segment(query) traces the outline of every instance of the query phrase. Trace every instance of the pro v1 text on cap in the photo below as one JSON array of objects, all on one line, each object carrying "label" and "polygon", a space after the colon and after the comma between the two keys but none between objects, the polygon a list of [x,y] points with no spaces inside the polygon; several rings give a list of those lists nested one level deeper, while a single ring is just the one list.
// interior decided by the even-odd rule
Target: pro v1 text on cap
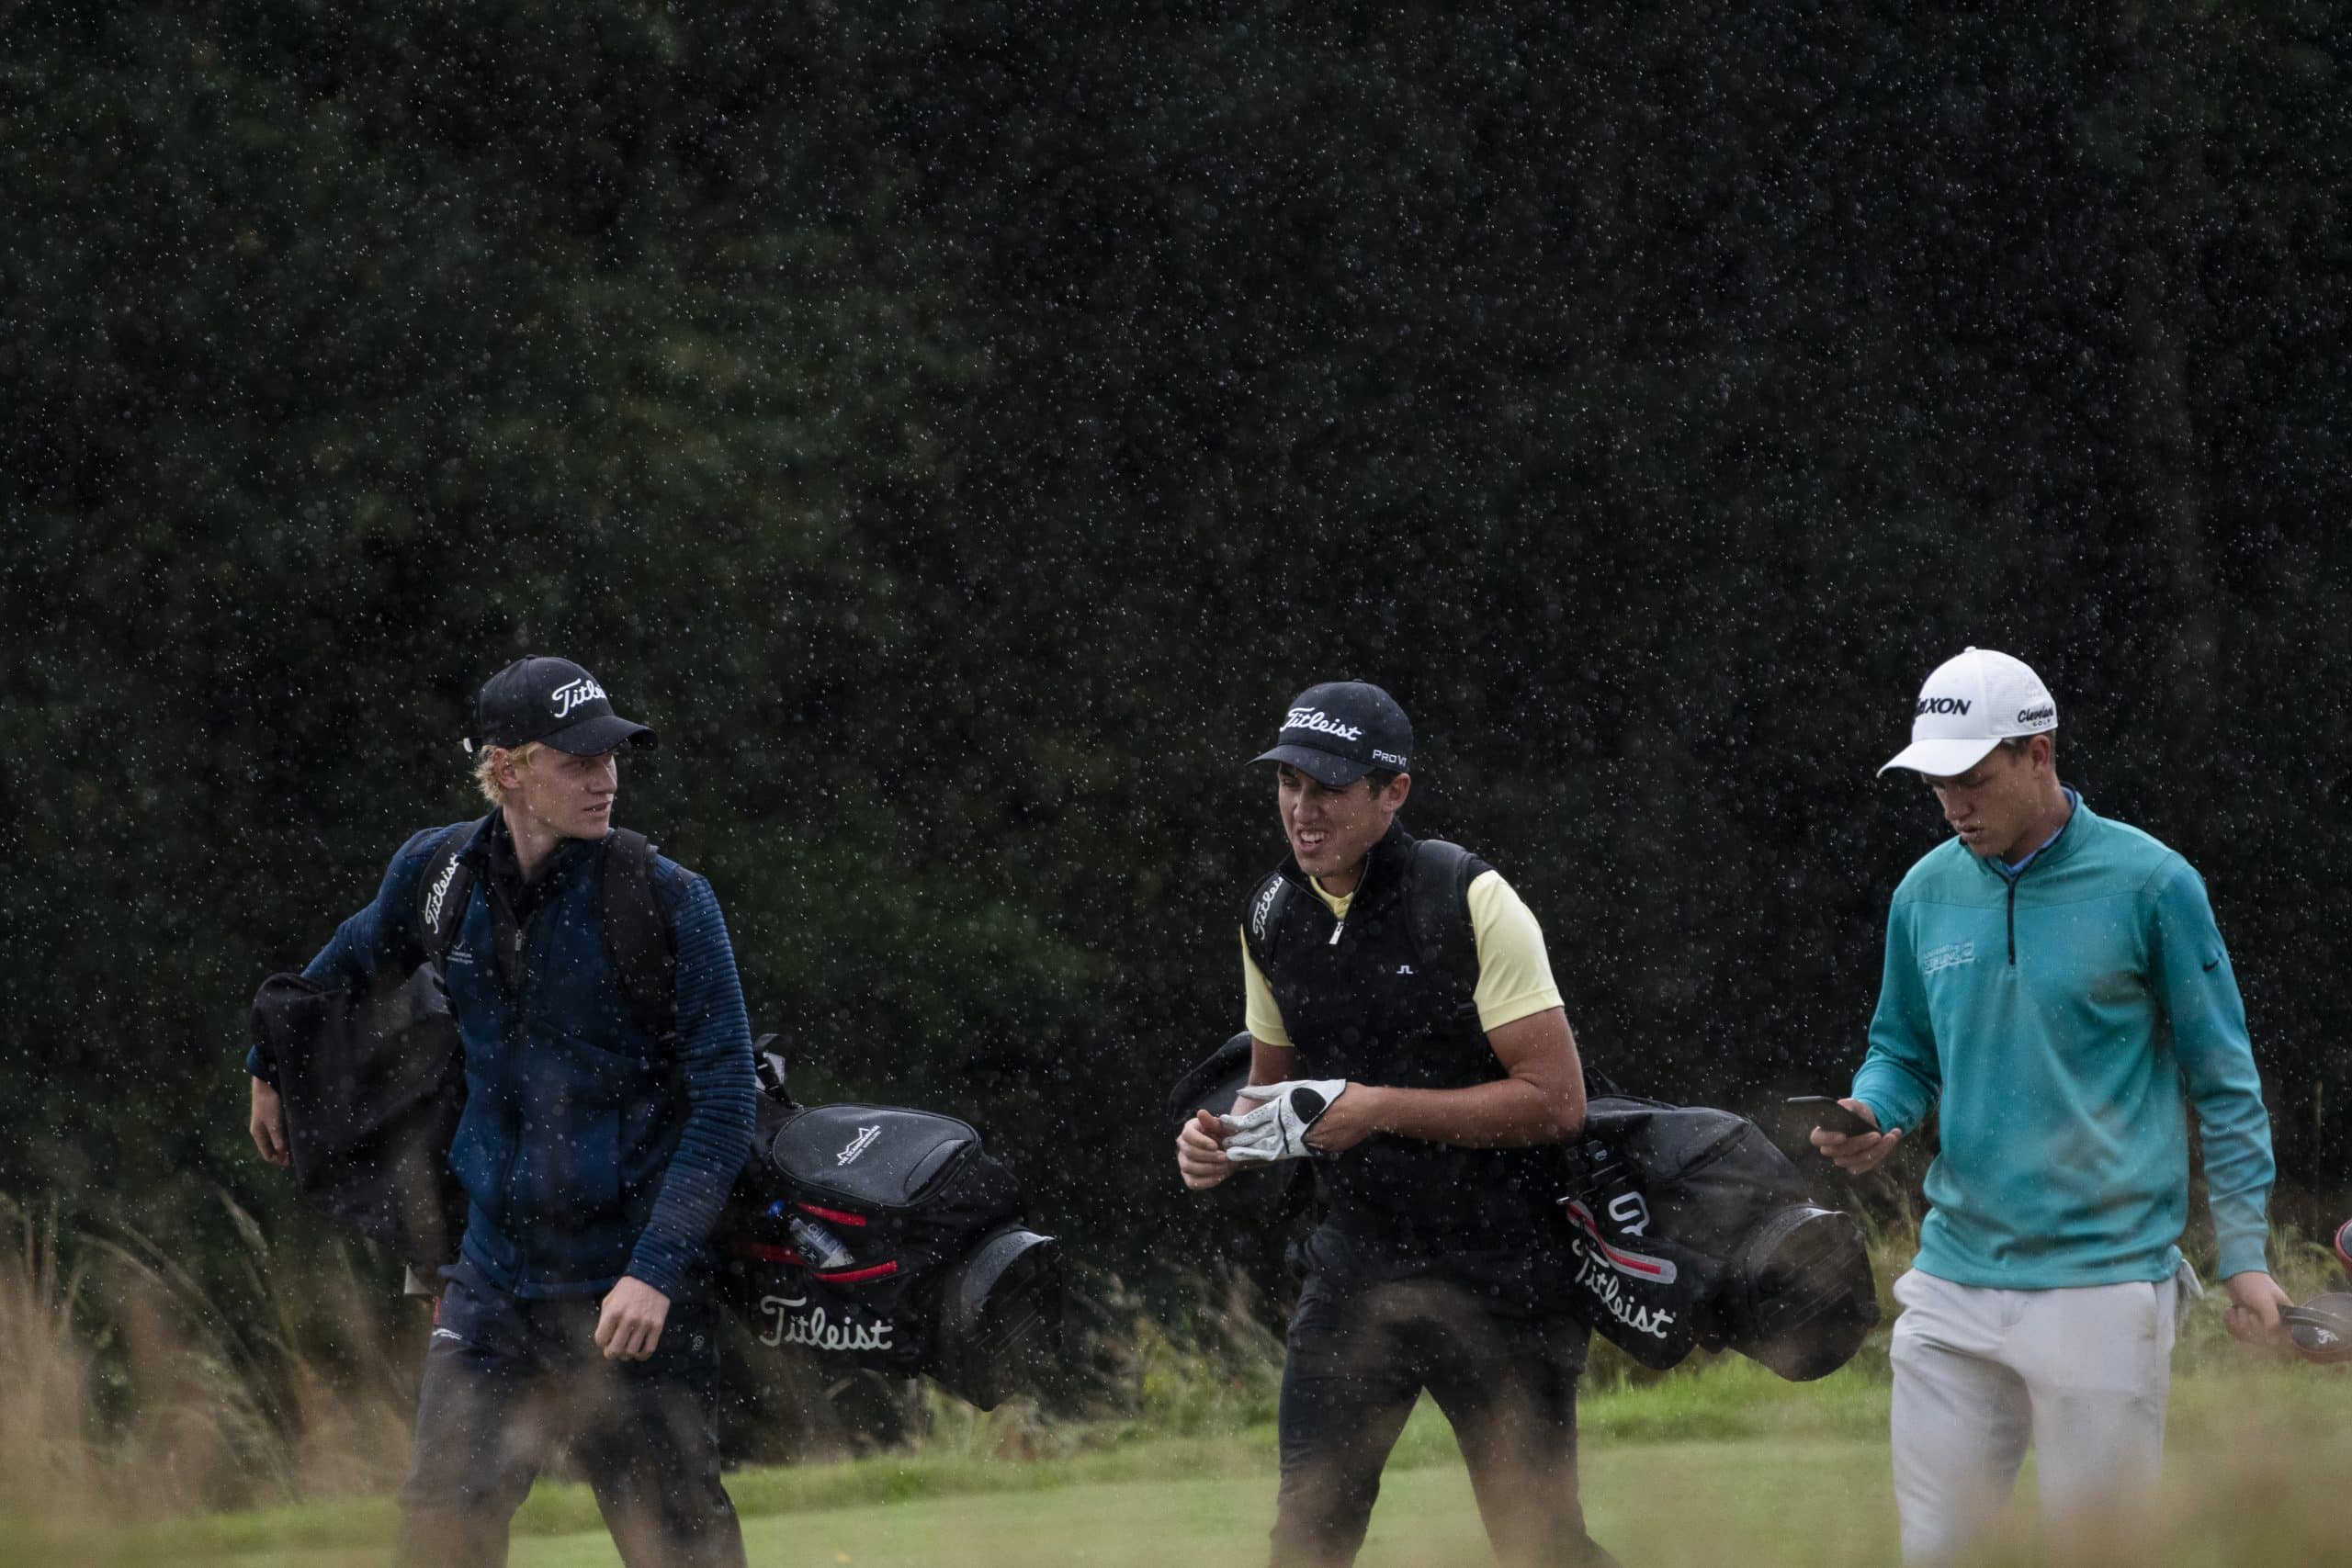
[{"label": "pro v1 text on cap", "polygon": [[1343,789],[1376,768],[1402,773],[1411,771],[1412,728],[1401,708],[1382,688],[1360,681],[1318,683],[1299,694],[1288,709],[1275,746],[1252,760],[1293,765],[1329,787]]}]

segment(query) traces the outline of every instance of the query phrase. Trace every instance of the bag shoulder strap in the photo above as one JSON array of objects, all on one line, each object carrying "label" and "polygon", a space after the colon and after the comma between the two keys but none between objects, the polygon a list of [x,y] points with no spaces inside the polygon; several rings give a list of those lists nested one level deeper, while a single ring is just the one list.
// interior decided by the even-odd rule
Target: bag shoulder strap
[{"label": "bag shoulder strap", "polygon": [[474,874],[472,866],[464,862],[461,852],[479,824],[463,823],[446,831],[428,854],[418,884],[417,926],[418,942],[424,958],[437,968],[445,968],[469,904]]},{"label": "bag shoulder strap", "polygon": [[606,953],[638,1023],[658,1037],[667,1037],[675,1031],[676,964],[674,933],[653,885],[657,849],[644,835],[625,828],[615,828],[603,841],[598,916]]},{"label": "bag shoulder strap", "polygon": [[1410,876],[1405,897],[1408,925],[1418,963],[1426,969],[1434,964],[1441,973],[1476,976],[1476,933],[1467,906],[1467,888],[1485,864],[1458,844],[1438,839],[1425,839],[1415,841]]},{"label": "bag shoulder strap", "polygon": [[1269,874],[1251,897],[1243,926],[1246,945],[1260,972],[1271,978],[1280,937],[1295,890],[1288,880],[1277,872]]},{"label": "bag shoulder strap", "polygon": [[[1488,866],[1460,846],[1442,840],[1426,839],[1416,841],[1410,885],[1407,893],[1408,920],[1418,963],[1442,962],[1462,966],[1452,973],[1476,973],[1476,934],[1467,908],[1467,886]],[[1588,1100],[1608,1095],[1622,1095],[1625,1092],[1585,1054],[1580,1042],[1579,1053]]]}]

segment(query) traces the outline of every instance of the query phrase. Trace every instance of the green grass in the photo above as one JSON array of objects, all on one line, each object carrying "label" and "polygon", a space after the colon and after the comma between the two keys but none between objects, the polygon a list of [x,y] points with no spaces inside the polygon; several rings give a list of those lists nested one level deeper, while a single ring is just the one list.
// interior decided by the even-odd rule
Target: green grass
[{"label": "green grass", "polygon": [[[1179,1472],[1200,1457],[1145,1444],[1127,1459],[1173,1460],[1167,1475],[1065,1480],[1050,1487],[933,1495],[748,1516],[744,1529],[752,1562],[875,1568],[966,1563],[975,1568],[1074,1568],[1082,1564],[1167,1565],[1259,1561],[1272,1511],[1273,1477],[1265,1455],[1215,1472]],[[1861,1568],[1893,1562],[1896,1539],[1884,1442],[1876,1438],[1711,1440],[1589,1446],[1583,1472],[1593,1533],[1634,1568],[1711,1568],[1731,1561],[1768,1568]],[[2176,1443],[2168,1502],[2148,1519],[2102,1521],[2098,1542],[2076,1556],[2017,1546],[1988,1560],[2001,1564],[2132,1563],[2155,1568],[2259,1568],[2338,1562],[2328,1488],[2352,1461],[2352,1437],[2334,1428],[2291,1458],[2211,1432]],[[1489,1562],[1468,1483],[1438,1421],[1422,1412],[1391,1467],[1363,1562],[1369,1568]],[[513,1559],[518,1568],[611,1568],[618,1560],[600,1529],[518,1539]],[[345,1550],[265,1551],[237,1560],[248,1568],[351,1568],[383,1552]],[[2030,1495],[2010,1510],[2013,1529],[2030,1523]]]},{"label": "green grass", "polygon": [[[958,1489],[867,1501],[864,1465],[819,1467],[800,1473],[830,1484],[819,1507],[791,1507],[778,1472],[740,1474],[729,1485],[744,1511],[746,1542],[752,1563],[892,1565],[1159,1563],[1259,1558],[1272,1513],[1274,1469],[1267,1433],[1252,1433],[1216,1453],[1157,1442],[1078,1462],[997,1466],[993,1489],[965,1489],[975,1476],[957,1476]],[[1648,1444],[1589,1451],[1584,1482],[1595,1529],[1622,1556],[1650,1567],[1723,1562],[1727,1544],[1775,1531],[1782,1494],[1825,1478],[1874,1475],[1873,1495],[1885,1493],[1883,1444],[1846,1439]],[[1476,1562],[1487,1549],[1467,1482],[1442,1421],[1425,1406],[1411,1423],[1388,1472],[1364,1563]],[[305,1529],[305,1509],[256,1517],[275,1543],[224,1558],[209,1551],[232,1541],[184,1529],[104,1540],[85,1534],[51,1542],[51,1551],[2,1561],[147,1563],[208,1561],[226,1568],[346,1568],[384,1560],[390,1511],[371,1507],[341,1515],[329,1545]],[[606,1568],[619,1562],[579,1487],[540,1488],[528,1526],[561,1533],[518,1533],[512,1561],[519,1568]],[[1892,1540],[1890,1508],[1863,1508],[1838,1535],[1856,1562]],[[1794,1550],[1749,1561],[1812,1564],[1822,1561]],[[927,1481],[917,1468],[899,1485],[918,1489]]]},{"label": "green grass", "polygon": [[[889,1454],[839,1463],[745,1470],[729,1476],[729,1491],[745,1517],[849,1509],[926,1500],[1194,1478],[1222,1479],[1271,1474],[1275,1438],[1270,1423],[1258,1423],[1216,1437],[1155,1438],[1130,1426],[1103,1446],[1057,1459],[995,1458],[994,1420],[970,1416],[957,1431],[910,1454]],[[1683,1376],[1589,1392],[1582,1403],[1580,1426],[1589,1447],[1769,1438],[1781,1439],[1831,1437],[1875,1438],[1884,1427],[1885,1388],[1857,1371],[1809,1384],[1789,1384],[1744,1359],[1726,1357]],[[174,1559],[277,1550],[360,1546],[387,1539],[393,1516],[389,1498],[371,1497],[296,1505],[271,1510],[194,1517],[134,1533],[132,1546]],[[514,1521],[517,1537],[565,1534],[601,1529],[592,1499],[582,1486],[541,1483]],[[1457,1463],[1450,1430],[1425,1405],[1401,1437],[1391,1465],[1403,1470]]]},{"label": "green grass", "polygon": [[[1215,1477],[1106,1483],[1057,1492],[1046,1507],[1032,1496],[967,1497],[750,1520],[745,1540],[752,1562],[908,1568],[944,1563],[1037,1565],[1245,1563],[1261,1560],[1272,1502],[1272,1475],[1268,1472],[1239,1479]],[[1820,1544],[1787,1540],[1780,1556],[1733,1551],[1752,1534],[1787,1535],[1780,1501],[1786,1489],[1884,1463],[1883,1454],[1860,1442],[1792,1444],[1759,1453],[1752,1443],[1648,1446],[1594,1456],[1586,1480],[1595,1529],[1626,1562],[1648,1568],[1713,1568],[1727,1561],[1812,1565]],[[1488,1556],[1465,1474],[1458,1463],[1391,1469],[1363,1557],[1366,1566],[1477,1562]],[[536,1540],[515,1554],[516,1568],[602,1568],[618,1562],[607,1543],[591,1535]],[[1892,1540],[1890,1521],[1868,1514],[1836,1533],[1849,1562],[1884,1553]],[[1641,1501],[1663,1486],[1676,1501],[1663,1509]],[[1693,1529],[1693,1505],[1705,1523]]]},{"label": "green grass", "polygon": [[[1271,1514],[1274,1462],[1272,1427],[1261,1423],[1216,1437],[1155,1438],[1135,1435],[1063,1458],[994,1458],[1001,1414],[974,1419],[922,1451],[840,1463],[739,1472],[729,1478],[755,1563],[1154,1563],[1200,1556],[1257,1558]],[[1826,1568],[1891,1561],[1894,1524],[1887,1475],[1884,1383],[1860,1366],[1814,1384],[1788,1385],[1748,1362],[1730,1357],[1682,1376],[1592,1390],[1583,1404],[1586,1494],[1596,1533],[1628,1562],[1648,1568],[1731,1561]],[[2210,1348],[2175,1388],[2172,1494],[2165,1552],[2143,1558],[2171,1565],[2331,1561],[2331,1549],[2291,1555],[2292,1540],[2317,1540],[2314,1507],[2352,1465],[2352,1423],[2342,1419],[2352,1386],[2339,1374]],[[0,1562],[342,1564],[381,1561],[393,1517],[389,1499],[370,1498],[182,1519],[130,1532],[20,1524],[0,1536]],[[1450,1431],[1426,1404],[1408,1427],[1393,1458],[1366,1564],[1485,1561],[1482,1533]],[[517,1516],[514,1562],[526,1566],[616,1562],[584,1487],[543,1483]],[[2258,1555],[2243,1555],[2248,1529],[2281,1535]]]}]

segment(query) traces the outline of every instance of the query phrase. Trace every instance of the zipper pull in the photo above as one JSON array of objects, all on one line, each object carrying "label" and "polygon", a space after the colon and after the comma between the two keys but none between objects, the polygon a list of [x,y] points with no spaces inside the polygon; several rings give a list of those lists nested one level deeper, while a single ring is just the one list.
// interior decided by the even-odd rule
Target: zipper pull
[{"label": "zipper pull", "polygon": [[1328,945],[1338,945],[1345,927],[1345,918],[1336,920],[1332,935]]}]

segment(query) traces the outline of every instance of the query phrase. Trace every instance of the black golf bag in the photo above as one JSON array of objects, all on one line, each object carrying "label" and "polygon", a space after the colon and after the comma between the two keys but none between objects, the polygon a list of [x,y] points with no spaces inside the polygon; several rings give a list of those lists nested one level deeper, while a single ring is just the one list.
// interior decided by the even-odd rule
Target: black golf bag
[{"label": "black golf bag", "polygon": [[[1248,1083],[1251,1066],[1250,1035],[1245,1032],[1236,1034],[1179,1079],[1171,1090],[1167,1103],[1170,1122],[1179,1126],[1203,1109],[1216,1116],[1230,1112],[1241,1089]],[[1238,1167],[1232,1175],[1206,1195],[1213,1201],[1234,1208],[1276,1207],[1285,1201],[1298,1187],[1303,1161],[1277,1161]]]},{"label": "black golf bag", "polygon": [[985,1150],[975,1129],[955,1118],[915,1110],[859,1104],[802,1107],[788,1098],[782,1058],[770,1053],[761,1058],[762,1094],[752,1150],[720,1229],[728,1260],[720,1289],[764,1346],[797,1348],[901,1375],[924,1374],[984,1410],[1033,1382],[1058,1346],[1061,1307],[1058,1244],[1023,1226],[1022,1188],[1009,1168]]},{"label": "black golf bag", "polygon": [[[1570,1269],[1564,1283],[1580,1316],[1644,1365],[1661,1370],[1679,1364],[1695,1348],[1736,1349],[1793,1382],[1826,1376],[1850,1359],[1880,1315],[1864,1238],[1850,1215],[1813,1206],[1794,1167],[1753,1123],[1725,1111],[1675,1106],[1624,1094],[1589,1066],[1586,1135],[1563,1150],[1561,1216],[1568,1231]],[[1249,1035],[1231,1039],[1177,1082],[1170,1100],[1171,1120],[1182,1121],[1198,1108],[1227,1111],[1249,1072]],[[1217,1190],[1238,1203],[1270,1210],[1281,1206],[1307,1160],[1241,1169]]]},{"label": "black golf bag", "polygon": [[1823,1377],[1849,1359],[1880,1316],[1864,1237],[1851,1215],[1812,1205],[1793,1166],[1754,1124],[1730,1112],[1609,1094],[1589,1102],[1584,1139],[1569,1149],[1568,1186],[1560,1205],[1574,1250],[1572,1289],[1591,1325],[1643,1364],[1661,1369],[1678,1364],[1695,1347],[1736,1349],[1792,1382]]},{"label": "black golf bag", "polygon": [[455,1259],[466,1218],[466,1198],[445,1157],[466,1100],[460,1042],[435,967],[428,964],[405,976],[383,976],[368,987],[334,987],[291,973],[272,976],[261,986],[252,1011],[254,1040],[282,1096],[293,1179],[305,1199],[337,1222],[390,1250],[423,1276]]}]

